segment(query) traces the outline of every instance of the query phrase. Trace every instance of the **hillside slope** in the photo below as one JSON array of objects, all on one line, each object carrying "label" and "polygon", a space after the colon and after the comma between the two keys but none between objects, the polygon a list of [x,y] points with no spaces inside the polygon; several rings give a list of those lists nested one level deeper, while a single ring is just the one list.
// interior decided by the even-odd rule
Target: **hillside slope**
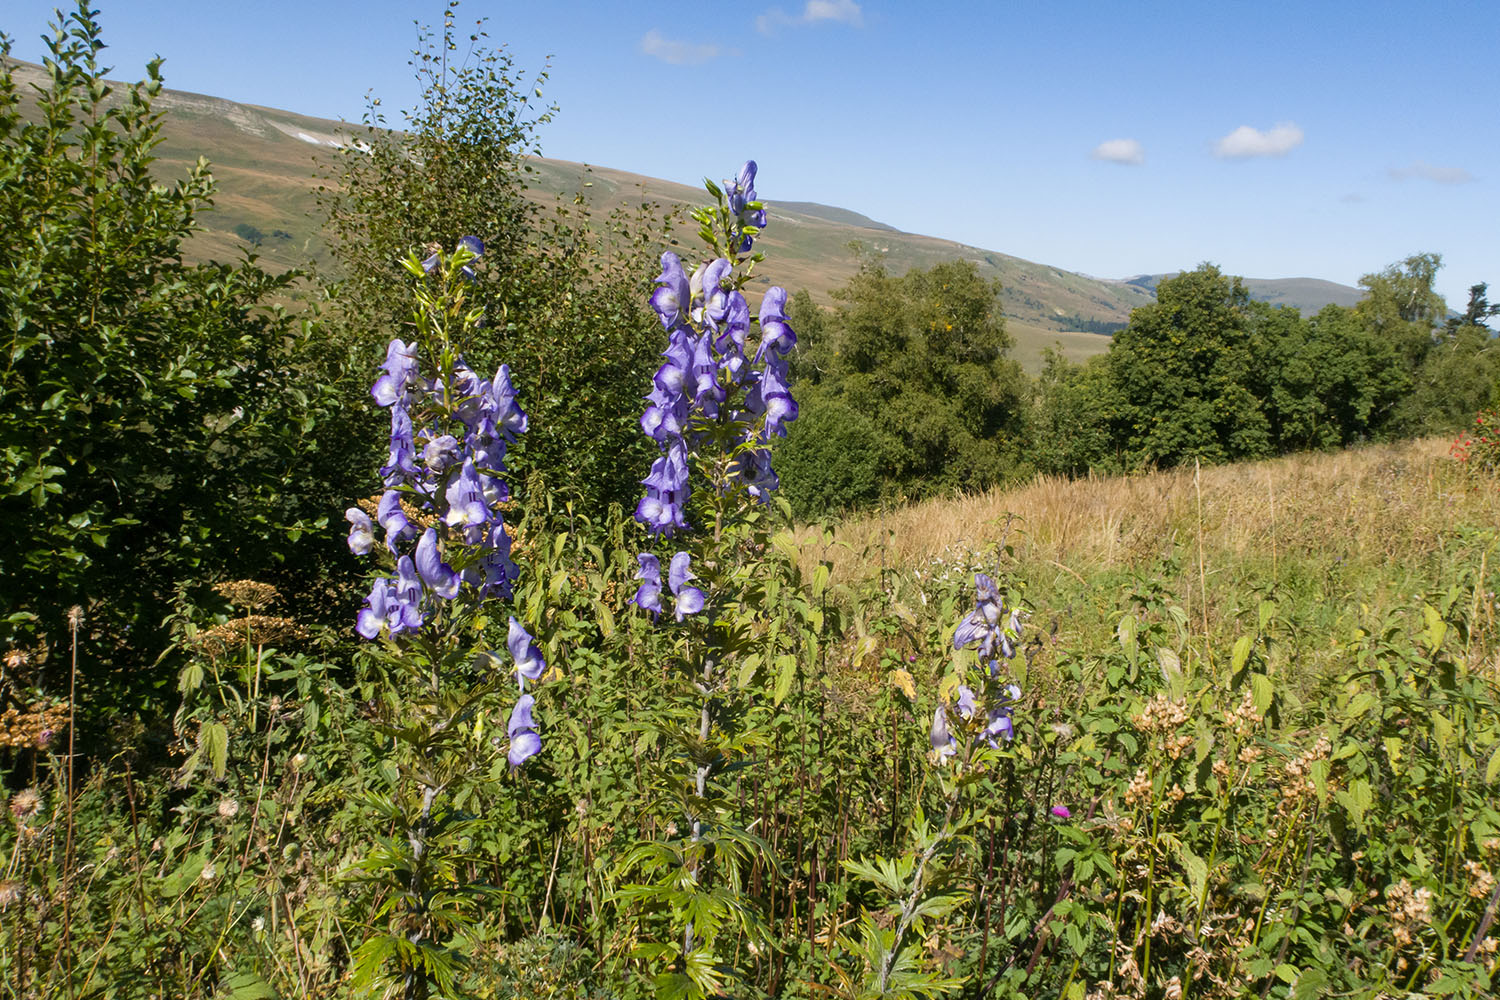
[{"label": "hillside slope", "polygon": [[[794,290],[805,288],[822,304],[858,270],[861,254],[881,260],[895,274],[957,258],[972,261],[984,277],[1001,281],[1003,308],[1016,343],[1015,356],[1029,369],[1037,368],[1044,348],[1058,344],[1068,356],[1079,360],[1107,349],[1107,332],[1125,325],[1133,308],[1153,301],[1157,275],[1122,281],[1097,279],[1003,253],[894,229],[852,210],[807,202],[770,200],[771,223],[761,241],[769,257],[764,279]],[[158,173],[165,181],[179,176],[201,156],[209,160],[219,187],[213,210],[200,218],[203,230],[188,250],[197,259],[228,259],[252,251],[273,268],[332,263],[321,227],[317,192],[344,144],[358,140],[364,127],[209,96],[164,89],[155,106],[167,113],[165,140],[158,149]],[[685,209],[702,202],[702,188],[569,161],[538,159],[528,184],[532,197],[544,204],[583,192],[599,216],[616,207],[649,201]],[[1258,296],[1310,309],[1313,300],[1345,302],[1359,290],[1311,279],[1252,282]],[[43,79],[41,67],[13,62],[22,89]]]}]

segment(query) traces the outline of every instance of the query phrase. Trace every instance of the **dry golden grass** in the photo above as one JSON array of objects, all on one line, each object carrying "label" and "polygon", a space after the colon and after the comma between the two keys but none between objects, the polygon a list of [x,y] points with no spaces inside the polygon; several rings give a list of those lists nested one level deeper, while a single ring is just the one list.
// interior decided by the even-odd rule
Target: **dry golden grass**
[{"label": "dry golden grass", "polygon": [[1205,468],[1197,482],[1192,467],[1140,475],[1079,480],[1043,476],[1024,486],[919,503],[900,510],[844,524],[836,535],[846,546],[827,552],[842,579],[864,578],[884,567],[918,568],[938,557],[990,551],[1003,539],[1015,546],[1018,563],[1048,562],[1081,576],[1103,569],[1137,565],[1177,545],[1197,553],[1200,500],[1205,561],[1263,558],[1281,562],[1335,551],[1347,558],[1377,561],[1416,560],[1438,547],[1457,524],[1500,525],[1500,490],[1470,487],[1447,454],[1447,439],[1433,439]]}]

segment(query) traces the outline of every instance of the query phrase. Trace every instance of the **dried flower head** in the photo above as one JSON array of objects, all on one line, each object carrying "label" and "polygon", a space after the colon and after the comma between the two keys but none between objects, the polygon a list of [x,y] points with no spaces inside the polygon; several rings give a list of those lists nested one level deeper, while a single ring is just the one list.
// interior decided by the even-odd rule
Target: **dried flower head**
[{"label": "dried flower head", "polygon": [[9,708],[0,714],[0,747],[46,747],[58,732],[66,729],[69,717],[67,702],[37,703],[25,709]]},{"label": "dried flower head", "polygon": [[206,653],[212,657],[220,656],[232,649],[241,649],[248,643],[261,646],[278,646],[306,641],[311,635],[304,627],[289,618],[256,614],[218,624],[199,633],[196,640]]},{"label": "dried flower head", "polygon": [[4,910],[21,899],[22,893],[22,887],[19,881],[6,879],[8,880],[0,880],[0,910]]},{"label": "dried flower head", "polygon": [[269,606],[279,597],[278,591],[273,586],[252,580],[237,580],[216,584],[214,591],[224,597],[237,607],[259,610]]},{"label": "dried flower head", "polygon": [[35,788],[26,788],[15,794],[12,798],[10,804],[10,811],[17,820],[23,822],[38,813],[41,807],[41,796]]},{"label": "dried flower head", "polygon": [[231,819],[237,815],[239,811],[239,804],[238,800],[232,797],[225,797],[218,802],[217,811],[218,816],[224,819]]}]

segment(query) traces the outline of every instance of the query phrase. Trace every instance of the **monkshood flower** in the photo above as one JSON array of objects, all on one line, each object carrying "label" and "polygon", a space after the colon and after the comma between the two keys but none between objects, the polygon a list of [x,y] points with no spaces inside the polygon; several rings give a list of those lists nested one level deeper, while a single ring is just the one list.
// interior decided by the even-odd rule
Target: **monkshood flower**
[{"label": "monkshood flower", "polygon": [[362,510],[356,507],[352,507],[346,510],[345,519],[350,522],[351,526],[347,544],[354,555],[367,555],[373,547],[375,540],[373,530],[373,524],[369,516]]},{"label": "monkshood flower", "polygon": [[513,615],[509,620],[507,639],[507,647],[515,663],[518,676],[518,683],[523,691],[525,680],[537,681],[542,677],[546,669],[546,664],[540,649],[532,637]]},{"label": "monkshood flower", "polygon": [[999,674],[999,666],[996,654],[1006,659],[1012,658],[1015,652],[1014,641],[1019,635],[1021,622],[1020,609],[1014,608],[1007,613],[995,582],[988,576],[982,573],[975,576],[977,599],[975,609],[956,628],[953,639],[954,649],[960,649],[975,645],[982,661],[988,661],[992,676]]},{"label": "monkshood flower", "polygon": [[635,579],[643,581],[630,602],[656,615],[663,613],[661,601],[661,569],[658,557],[650,553],[641,553],[637,555],[639,568]]},{"label": "monkshood flower", "polygon": [[[726,199],[729,209],[741,227],[748,226],[753,227],[758,231],[766,226],[766,213],[764,208],[750,209],[750,204],[757,201],[754,185],[757,166],[754,160],[745,162],[736,180],[725,182]],[[744,233],[741,243],[735,249],[740,253],[749,252],[753,243],[753,234]]]},{"label": "monkshood flower", "polygon": [[[387,630],[392,637],[421,628],[439,602],[454,600],[468,587],[479,600],[508,596],[520,572],[511,558],[511,541],[496,507],[510,497],[504,479],[506,446],[527,430],[529,418],[518,405],[509,367],[502,365],[488,381],[458,357],[449,370],[424,380],[419,369],[420,343],[392,339],[371,392],[377,404],[392,411],[388,461],[380,470],[386,486],[373,519],[385,530],[385,546],[396,563],[397,575],[375,583],[355,626],[361,635],[372,640]],[[357,555],[373,550],[373,525],[364,513],[351,508],[348,544]],[[478,257],[485,249],[478,237],[460,239],[459,249]],[[423,265],[431,274],[442,261],[440,253]],[[465,266],[460,273],[469,278],[473,272]],[[413,524],[419,511],[422,527]]]},{"label": "monkshood flower", "polygon": [[940,703],[935,709],[930,731],[930,743],[934,750],[938,751],[941,758],[945,760],[957,754],[958,750],[958,741],[949,728],[946,711]]},{"label": "monkshood flower", "polygon": [[685,551],[679,551],[673,556],[669,568],[669,585],[675,599],[675,617],[679,622],[687,615],[696,613],[702,610],[707,598],[699,588],[687,586],[688,582],[697,578],[690,571],[690,554]]},{"label": "monkshood flower", "polygon": [[534,696],[525,693],[519,699],[513,709],[508,721],[507,732],[510,742],[507,758],[511,768],[516,770],[527,760],[541,751],[541,742],[533,715]]}]

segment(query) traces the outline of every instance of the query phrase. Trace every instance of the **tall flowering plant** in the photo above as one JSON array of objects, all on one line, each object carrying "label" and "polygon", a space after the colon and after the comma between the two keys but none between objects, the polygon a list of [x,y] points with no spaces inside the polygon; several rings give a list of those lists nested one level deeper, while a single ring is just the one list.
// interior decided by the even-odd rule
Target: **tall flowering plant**
[{"label": "tall flowering plant", "polygon": [[764,628],[763,560],[768,526],[779,509],[770,503],[778,484],[770,455],[798,411],[789,386],[787,355],[797,340],[785,314],[786,292],[770,287],[754,313],[743,291],[761,254],[751,249],[767,218],[755,191],[756,165],[752,160],[731,181],[706,185],[717,204],[693,213],[709,255],[689,269],[675,253],[664,252],[651,303],[668,341],[645,401],[640,427],[658,448],[635,514],[649,541],[637,557],[639,586],[633,601],[663,633],[671,651],[676,711],[661,727],[665,743],[676,749],[661,783],[666,836],[628,851],[620,867],[638,878],[618,895],[661,916],[673,932],[657,935],[637,952],[650,963],[658,995],[680,997],[720,996],[739,975],[719,945],[722,939],[748,940],[752,954],[768,943],[765,929],[743,890],[742,877],[754,858],[770,859],[766,845],[738,823],[725,777],[742,765],[753,739],[744,729],[743,704],[767,651],[751,652]]},{"label": "tall flowering plant", "polygon": [[[384,677],[384,733],[392,740],[392,759],[381,769],[392,785],[389,798],[371,803],[391,835],[381,838],[357,866],[357,875],[387,890],[375,914],[375,930],[355,955],[356,978],[364,986],[381,980],[410,999],[450,992],[461,959],[451,942],[468,924],[487,887],[464,882],[471,816],[456,807],[490,752],[504,751],[513,771],[542,749],[534,697],[525,687],[540,680],[547,667],[532,636],[515,616],[508,616],[504,654],[487,641],[497,609],[509,602],[519,575],[501,510],[511,496],[504,478],[506,447],[527,430],[528,418],[518,403],[507,365],[486,379],[467,363],[463,348],[483,318],[465,300],[484,246],[476,237],[465,237],[451,254],[438,251],[423,260],[413,253],[404,264],[415,279],[412,340],[392,339],[370,394],[389,414],[390,430],[380,495],[347,510],[349,550],[382,563],[354,624],[359,636],[377,645],[372,659]],[[504,717],[504,701],[511,701],[504,737],[485,738],[492,710]],[[502,698],[512,682],[518,688],[513,700]]]},{"label": "tall flowering plant", "polygon": [[[956,847],[970,829],[990,815],[995,802],[991,773],[1008,757],[1015,724],[1013,715],[1022,691],[1010,678],[1009,662],[1014,658],[1024,620],[1019,605],[1010,604],[994,579],[981,572],[975,576],[975,607],[955,627],[951,644],[956,655],[939,686],[929,728],[930,760],[941,794],[943,815],[934,822],[920,807],[913,813],[910,846],[900,857],[850,860],[843,863],[850,872],[871,881],[892,900],[884,920],[867,911],[860,924],[860,938],[840,937],[841,946],[860,960],[859,974],[835,965],[847,998],[928,997],[956,991],[964,981],[921,968],[911,941],[927,939],[932,924],[965,902],[966,894],[953,886],[949,870]],[[912,677],[906,675],[901,686],[914,693]],[[1052,814],[1067,817],[1063,807]]]}]

